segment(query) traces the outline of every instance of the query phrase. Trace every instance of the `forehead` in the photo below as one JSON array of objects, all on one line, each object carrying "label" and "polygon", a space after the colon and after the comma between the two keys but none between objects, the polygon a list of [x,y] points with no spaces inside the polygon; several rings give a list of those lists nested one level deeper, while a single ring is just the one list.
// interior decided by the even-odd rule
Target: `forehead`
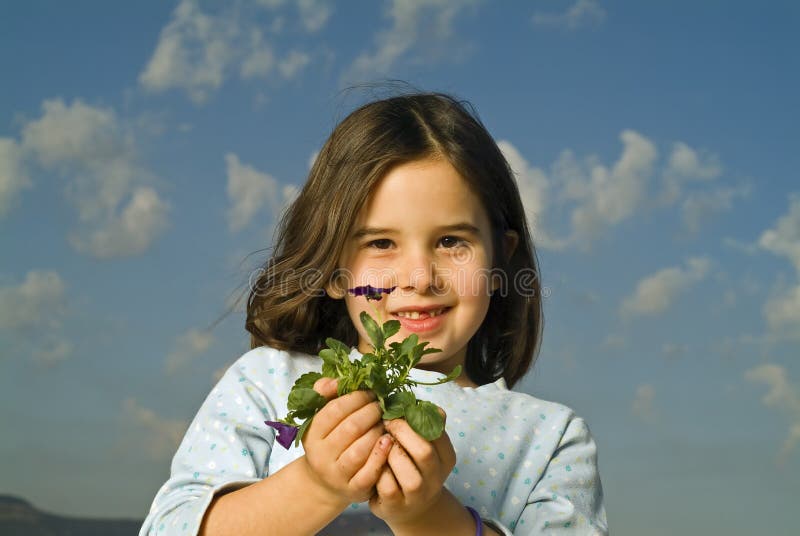
[{"label": "forehead", "polygon": [[466,181],[446,159],[427,159],[398,165],[390,170],[377,184],[360,213],[356,223],[356,229],[364,226],[375,227],[391,227],[408,230],[446,226],[456,223],[469,223],[488,233],[489,221],[482,203]]}]

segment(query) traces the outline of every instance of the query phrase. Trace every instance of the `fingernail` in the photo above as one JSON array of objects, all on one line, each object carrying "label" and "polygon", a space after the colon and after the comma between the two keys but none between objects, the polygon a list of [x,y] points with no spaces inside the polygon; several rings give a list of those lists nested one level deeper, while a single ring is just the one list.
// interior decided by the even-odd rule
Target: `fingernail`
[{"label": "fingernail", "polygon": [[387,448],[391,445],[393,441],[391,436],[389,435],[383,435],[379,441],[379,444],[382,449],[386,449]]}]

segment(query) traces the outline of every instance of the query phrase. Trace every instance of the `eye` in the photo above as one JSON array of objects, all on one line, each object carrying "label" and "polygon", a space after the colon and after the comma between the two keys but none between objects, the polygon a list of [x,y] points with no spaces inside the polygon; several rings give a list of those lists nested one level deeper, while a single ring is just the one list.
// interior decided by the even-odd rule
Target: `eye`
[{"label": "eye", "polygon": [[368,242],[365,246],[369,248],[382,249],[388,249],[391,244],[391,240],[387,239],[379,239]]},{"label": "eye", "polygon": [[449,235],[441,238],[440,240],[445,248],[450,249],[457,247],[464,246],[466,245],[466,241],[456,236]]}]

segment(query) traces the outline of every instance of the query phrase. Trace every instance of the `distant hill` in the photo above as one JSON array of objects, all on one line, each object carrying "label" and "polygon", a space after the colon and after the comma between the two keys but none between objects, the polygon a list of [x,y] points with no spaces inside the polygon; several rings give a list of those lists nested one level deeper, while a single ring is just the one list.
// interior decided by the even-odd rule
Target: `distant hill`
[{"label": "distant hill", "polygon": [[41,512],[28,502],[20,498],[7,495],[0,495],[0,535],[7,536],[136,536],[143,521],[129,520],[97,519],[89,519],[66,517]]}]

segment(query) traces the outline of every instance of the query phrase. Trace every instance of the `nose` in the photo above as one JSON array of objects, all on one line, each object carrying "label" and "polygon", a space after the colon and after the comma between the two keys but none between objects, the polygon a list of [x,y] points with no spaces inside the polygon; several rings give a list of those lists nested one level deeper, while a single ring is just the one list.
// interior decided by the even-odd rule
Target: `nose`
[{"label": "nose", "polygon": [[426,293],[430,289],[438,289],[441,283],[441,278],[437,268],[435,256],[425,251],[416,251],[405,256],[399,264],[397,268],[398,286],[402,289],[422,294]]}]

